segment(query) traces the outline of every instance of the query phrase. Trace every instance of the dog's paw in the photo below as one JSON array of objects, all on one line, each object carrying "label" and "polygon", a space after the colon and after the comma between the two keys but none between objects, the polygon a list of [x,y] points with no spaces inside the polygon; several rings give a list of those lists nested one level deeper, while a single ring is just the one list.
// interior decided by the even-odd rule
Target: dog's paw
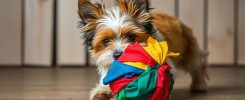
[{"label": "dog's paw", "polygon": [[113,95],[108,86],[104,85],[98,85],[97,87],[92,90],[90,96],[90,100],[111,100],[112,97],[113,99]]},{"label": "dog's paw", "polygon": [[191,84],[191,85],[190,89],[192,93],[206,93],[207,91],[207,84],[205,83],[201,83],[203,84]]},{"label": "dog's paw", "polygon": [[112,96],[111,94],[102,93],[100,94],[96,94],[93,98],[92,100],[110,100]]}]

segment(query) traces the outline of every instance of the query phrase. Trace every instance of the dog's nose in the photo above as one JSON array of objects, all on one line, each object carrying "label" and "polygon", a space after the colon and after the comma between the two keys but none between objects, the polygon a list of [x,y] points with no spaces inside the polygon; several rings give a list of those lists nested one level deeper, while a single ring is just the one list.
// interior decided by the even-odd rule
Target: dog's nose
[{"label": "dog's nose", "polygon": [[115,51],[113,55],[114,59],[116,59],[116,60],[120,57],[123,52],[121,51]]}]

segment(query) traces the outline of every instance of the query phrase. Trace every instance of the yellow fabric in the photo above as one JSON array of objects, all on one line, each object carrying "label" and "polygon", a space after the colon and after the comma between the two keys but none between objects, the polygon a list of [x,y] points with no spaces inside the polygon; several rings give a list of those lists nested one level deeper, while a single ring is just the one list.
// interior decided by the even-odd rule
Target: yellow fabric
[{"label": "yellow fabric", "polygon": [[180,54],[178,53],[174,53],[170,51],[168,51],[168,46],[166,41],[159,42],[156,40],[150,37],[147,42],[148,44],[148,46],[143,48],[152,56],[150,57],[152,57],[161,65],[165,63],[167,58],[170,56],[176,57]]},{"label": "yellow fabric", "polygon": [[148,65],[145,64],[140,62],[122,62],[125,64],[133,66],[141,69],[146,70]]},{"label": "yellow fabric", "polygon": [[[149,55],[150,53],[151,57],[155,59],[157,63],[161,65],[165,63],[167,58],[171,56],[174,57],[176,57],[180,54],[178,53],[174,53],[170,51],[168,51],[168,46],[166,41],[159,42],[156,40],[150,37],[149,38],[147,42],[148,46],[144,47],[143,47],[148,53]],[[123,63],[129,65],[134,66],[141,69],[146,70],[148,65],[145,64],[140,62],[125,62]]]}]

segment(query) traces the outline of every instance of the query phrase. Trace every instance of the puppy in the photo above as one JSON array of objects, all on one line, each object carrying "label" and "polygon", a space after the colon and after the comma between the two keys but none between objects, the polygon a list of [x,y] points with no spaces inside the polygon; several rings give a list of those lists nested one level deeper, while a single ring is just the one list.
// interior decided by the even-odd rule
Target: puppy
[{"label": "puppy", "polygon": [[80,23],[84,32],[83,36],[92,56],[96,59],[96,62],[98,66],[98,71],[101,76],[100,83],[92,90],[91,94],[90,99],[107,100],[113,97],[108,86],[102,84],[102,80],[113,61],[117,59],[123,53],[125,48],[129,45],[131,45],[136,42],[140,43],[142,45],[146,45],[147,39],[150,37],[152,37],[159,41],[167,41],[171,51],[180,53],[180,56],[176,58],[169,58],[171,59],[168,63],[172,62],[177,69],[181,69],[185,71],[190,73],[192,80],[190,88],[191,92],[205,92],[207,89],[207,85],[205,80],[205,76],[207,79],[206,66],[203,60],[208,55],[199,48],[196,40],[192,33],[192,30],[174,17],[161,13],[155,12],[151,12],[151,8],[149,6],[149,0],[115,0],[115,5],[110,8],[105,8],[104,4],[100,3],[93,3],[88,0],[79,0],[78,5],[78,12],[80,17],[82,21]]}]

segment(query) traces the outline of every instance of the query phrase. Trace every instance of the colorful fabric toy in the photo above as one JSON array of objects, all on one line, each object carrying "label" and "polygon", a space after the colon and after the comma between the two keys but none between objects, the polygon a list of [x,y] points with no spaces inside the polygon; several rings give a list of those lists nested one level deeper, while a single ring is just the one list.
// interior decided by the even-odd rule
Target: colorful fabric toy
[{"label": "colorful fabric toy", "polygon": [[124,53],[120,56],[118,60],[115,60],[112,64],[103,80],[103,84],[109,84],[111,90],[113,94],[116,94],[116,100],[169,100],[169,94],[171,93],[174,83],[173,76],[170,72],[171,67],[166,62],[167,58],[171,56],[174,57],[178,56],[179,54],[168,51],[168,47],[167,42],[163,41],[164,42],[159,42],[153,39],[154,38],[149,38],[147,42],[148,46],[143,48],[138,42],[126,48]]}]

